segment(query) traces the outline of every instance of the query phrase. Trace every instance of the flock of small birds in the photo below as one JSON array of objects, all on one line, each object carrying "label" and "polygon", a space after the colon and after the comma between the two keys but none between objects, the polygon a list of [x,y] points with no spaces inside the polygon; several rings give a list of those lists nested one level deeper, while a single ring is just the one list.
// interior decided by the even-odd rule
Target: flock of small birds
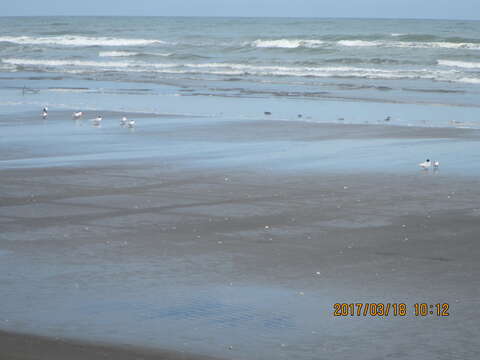
[{"label": "flock of small birds", "polygon": [[[425,170],[432,168],[435,170],[438,170],[440,163],[440,162],[436,160],[432,161],[429,159],[425,159],[427,160],[419,164],[420,167]],[[389,122],[393,119],[392,118],[391,116],[387,116],[384,120],[385,122]],[[272,115],[272,113],[268,111],[264,111],[264,115],[268,116]],[[336,120],[340,121],[344,121],[346,119],[342,117],[340,117]],[[303,117],[302,113],[297,115],[298,119]]]},{"label": "flock of small birds", "polygon": [[[435,170],[439,169],[440,161],[427,159],[418,165],[425,170],[432,168]],[[123,116],[120,121],[120,125],[123,127],[134,128],[136,124],[134,120],[129,119],[125,116]],[[95,118],[90,120],[94,126],[100,126],[103,119],[100,115]],[[72,114],[72,118],[75,120],[80,120],[84,115],[83,111],[79,111]],[[42,111],[42,118],[45,120],[48,116],[48,107],[44,107]],[[391,117],[389,115],[384,121],[390,121]],[[264,115],[271,115],[271,112],[265,112]],[[303,116],[299,113],[298,117],[300,118]],[[343,118],[340,119],[343,120]]]},{"label": "flock of small birds", "polygon": [[[391,116],[387,116],[384,120],[385,122],[389,122],[393,119],[392,118]],[[272,114],[273,113],[269,111],[265,111],[264,114],[266,116],[271,116]],[[340,117],[336,119],[339,121],[344,121],[345,119],[344,117]],[[297,114],[297,118],[302,118],[303,116],[303,114]]]},{"label": "flock of small birds", "polygon": [[[120,121],[120,125],[123,127],[133,128],[137,125],[136,124],[135,120],[130,119],[130,120],[125,116],[124,115]],[[104,118],[100,115],[99,114],[96,118],[90,119],[90,120],[94,126],[100,126],[103,119]],[[81,111],[77,111],[79,112],[74,112],[72,115],[72,119],[75,120],[81,120],[85,114]],[[44,107],[42,111],[42,119],[45,119],[44,120],[48,118],[48,107]]]}]

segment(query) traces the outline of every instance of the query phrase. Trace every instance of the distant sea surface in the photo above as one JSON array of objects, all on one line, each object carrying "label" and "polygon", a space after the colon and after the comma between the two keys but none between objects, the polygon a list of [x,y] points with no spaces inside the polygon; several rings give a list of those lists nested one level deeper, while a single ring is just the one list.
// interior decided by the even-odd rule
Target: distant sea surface
[{"label": "distant sea surface", "polygon": [[[41,104],[46,102],[72,107],[91,104],[86,98],[80,100],[77,94],[101,87],[117,93],[132,91],[136,94],[185,95],[249,98],[362,101],[377,103],[443,105],[473,109],[479,106],[480,78],[480,22],[471,21],[332,19],[196,18],[153,17],[21,17],[15,18],[0,18],[0,81],[3,89],[24,86],[28,92],[38,94],[45,90],[76,93],[78,98],[63,99],[57,104],[50,96],[25,99],[7,95],[2,102]],[[154,105],[144,102],[134,109],[156,110]],[[132,89],[114,84],[150,84]],[[38,82],[38,77],[51,80],[46,87]],[[14,78],[23,82],[6,83]]]}]

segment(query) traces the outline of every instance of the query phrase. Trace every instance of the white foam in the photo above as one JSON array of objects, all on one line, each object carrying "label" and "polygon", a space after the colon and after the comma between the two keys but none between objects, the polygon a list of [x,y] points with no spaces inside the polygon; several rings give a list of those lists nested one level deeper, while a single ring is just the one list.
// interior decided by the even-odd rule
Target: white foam
[{"label": "white foam", "polygon": [[102,51],[104,52],[99,52],[99,57],[125,57],[138,56],[143,54],[148,55],[166,57],[168,57],[172,55],[172,53],[143,53],[127,51]]},{"label": "white foam", "polygon": [[66,88],[51,88],[47,90],[51,92],[71,93],[84,93],[91,92],[91,90],[89,89],[84,89]]},{"label": "white foam", "polygon": [[2,60],[5,64],[38,66],[47,71],[61,71],[69,73],[77,73],[106,70],[111,71],[138,72],[151,72],[177,74],[224,75],[231,75],[240,76],[244,75],[261,76],[315,77],[365,78],[372,79],[421,79],[439,81],[478,83],[478,78],[466,77],[467,74],[459,70],[451,69],[412,68],[408,69],[392,69],[364,67],[340,66],[323,66],[313,67],[291,66],[268,66],[228,63],[152,63],[137,61],[94,61],[72,60],[40,59],[25,59],[14,58]]},{"label": "white foam", "polygon": [[440,48],[459,49],[480,50],[480,44],[472,43],[462,43],[442,42],[428,42],[424,43],[418,43],[421,45],[418,47],[433,48]]},{"label": "white foam", "polygon": [[438,65],[453,67],[464,68],[469,69],[480,69],[480,62],[465,62],[461,61],[445,60],[439,60],[437,61]]},{"label": "white foam", "polygon": [[110,62],[104,61],[100,62],[94,61],[70,60],[38,59],[28,59],[12,58],[10,59],[2,59],[2,62],[9,64],[18,65],[30,65],[39,66],[56,67],[65,66],[88,67],[108,67],[125,68],[133,64],[129,62]]},{"label": "white foam", "polygon": [[368,47],[379,46],[380,42],[376,41],[353,40],[340,40],[339,42],[338,40],[338,45],[349,47]]},{"label": "white foam", "polygon": [[146,55],[156,56],[165,57],[169,57],[173,55],[173,53],[161,53],[155,52],[153,53],[143,53]]},{"label": "white foam", "polygon": [[473,84],[480,84],[480,79],[478,78],[461,78],[456,81],[458,82]]},{"label": "white foam", "polygon": [[[450,42],[433,42],[411,41],[398,41],[376,40],[340,40],[336,42],[307,39],[286,39],[268,40],[258,39],[249,44],[252,46],[259,48],[283,48],[287,49],[300,48],[313,48],[337,46],[352,47],[374,47],[397,48],[434,48],[457,49],[480,50],[480,43],[468,43],[464,42],[460,43]],[[398,37],[405,34],[393,33],[392,32],[391,37]]]},{"label": "white foam", "polygon": [[95,61],[73,60],[38,59],[31,59],[11,58],[9,59],[2,59],[3,63],[15,65],[31,65],[35,66],[58,67],[85,67],[108,68],[137,68],[142,67],[144,68],[157,67],[165,68],[181,66],[181,64],[170,63],[162,64],[153,64],[141,62],[129,61]]},{"label": "white foam", "polygon": [[335,67],[305,67],[267,66],[260,66],[240,64],[222,63],[207,63],[203,64],[184,64],[185,67],[193,69],[200,69],[202,73],[213,73],[211,69],[221,69],[227,74],[229,71],[258,76],[281,76],[304,77],[343,77],[348,78],[352,77],[374,79],[422,79],[440,81],[459,81],[459,72],[455,70],[414,69],[394,69],[390,70],[386,69],[341,66]]},{"label": "white foam", "polygon": [[313,48],[318,47],[324,43],[324,41],[318,40],[313,40],[291,39],[267,40],[258,39],[252,42],[251,45],[258,48],[300,48],[298,47]]},{"label": "white foam", "polygon": [[19,44],[55,45],[70,46],[141,46],[155,44],[167,44],[164,41],[151,39],[131,39],[107,37],[90,37],[71,35],[65,35],[61,36],[43,37],[19,36],[0,36],[0,42],[7,42]]},{"label": "white foam", "polygon": [[[313,48],[337,46],[352,47],[374,47],[397,48],[436,48],[457,49],[480,50],[480,44],[474,43],[435,42],[396,41],[376,40],[340,40],[336,42],[307,39],[289,39],[267,40],[258,39],[249,44],[252,46],[259,48],[283,48],[287,49],[300,48]],[[394,33],[390,36],[395,37],[405,35]]]},{"label": "white foam", "polygon": [[480,44],[472,43],[464,43],[442,42],[415,42],[393,41],[382,41],[378,40],[376,41],[354,40],[341,40],[337,42],[338,45],[348,47],[374,47],[407,48],[438,48],[457,49],[480,50]]},{"label": "white foam", "polygon": [[103,52],[99,52],[99,57],[123,57],[136,56],[140,54],[136,52],[120,51],[105,51]]}]

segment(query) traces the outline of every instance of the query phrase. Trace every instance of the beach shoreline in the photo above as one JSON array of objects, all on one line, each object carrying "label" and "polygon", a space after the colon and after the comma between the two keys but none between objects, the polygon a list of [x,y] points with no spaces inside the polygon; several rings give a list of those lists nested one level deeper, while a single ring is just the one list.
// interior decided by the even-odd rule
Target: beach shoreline
[{"label": "beach shoreline", "polygon": [[[150,117],[139,118],[134,132],[119,126],[119,113],[107,114],[101,127],[95,127],[86,119],[80,127],[64,112],[52,111],[47,122],[30,113],[17,122],[14,115],[1,120],[6,137],[2,147],[0,203],[0,276],[2,304],[0,311],[0,343],[6,343],[7,356],[32,359],[34,347],[47,354],[96,354],[154,357],[148,349],[169,349],[158,356],[182,359],[182,352],[222,358],[249,359],[332,358],[404,356],[426,359],[458,357],[458,342],[462,343],[461,355],[469,357],[476,353],[475,335],[479,330],[471,311],[478,303],[478,203],[480,196],[475,151],[464,151],[476,147],[479,131],[467,129],[422,128],[376,125],[320,124],[293,121]],[[409,316],[337,318],[333,317],[333,303],[407,303]],[[420,302],[450,304],[450,316],[419,318],[413,314],[413,305]],[[438,171],[423,171],[416,164],[432,152],[442,162]],[[133,353],[115,346],[124,344],[135,346]],[[55,337],[73,339],[59,345]],[[34,335],[11,335],[18,332]]]}]

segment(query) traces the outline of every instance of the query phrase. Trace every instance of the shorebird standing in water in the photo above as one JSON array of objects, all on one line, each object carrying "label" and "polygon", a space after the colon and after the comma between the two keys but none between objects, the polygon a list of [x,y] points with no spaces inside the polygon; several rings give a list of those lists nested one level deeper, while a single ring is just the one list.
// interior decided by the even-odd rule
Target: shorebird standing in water
[{"label": "shorebird standing in water", "polygon": [[120,121],[120,125],[122,126],[126,126],[128,122],[128,119],[125,115]]},{"label": "shorebird standing in water", "polygon": [[439,166],[440,162],[439,164],[439,161],[433,161],[433,166],[434,170],[438,170]]},{"label": "shorebird standing in water", "polygon": [[98,126],[101,125],[101,122],[103,118],[101,117],[103,116],[97,116],[96,118],[92,120],[94,126]]},{"label": "shorebird standing in water", "polygon": [[135,124],[135,120],[129,120],[128,123],[128,127],[130,128],[134,128],[136,123]]},{"label": "shorebird standing in water", "polygon": [[79,111],[80,112],[75,112],[72,114],[72,118],[75,120],[79,120],[84,115],[83,112]]},{"label": "shorebird standing in water", "polygon": [[48,116],[48,107],[44,107],[42,111],[42,118],[45,120]]},{"label": "shorebird standing in water", "polygon": [[428,170],[431,167],[432,163],[430,160],[431,159],[426,159],[426,161],[419,164],[419,166],[423,168],[424,170]]}]

